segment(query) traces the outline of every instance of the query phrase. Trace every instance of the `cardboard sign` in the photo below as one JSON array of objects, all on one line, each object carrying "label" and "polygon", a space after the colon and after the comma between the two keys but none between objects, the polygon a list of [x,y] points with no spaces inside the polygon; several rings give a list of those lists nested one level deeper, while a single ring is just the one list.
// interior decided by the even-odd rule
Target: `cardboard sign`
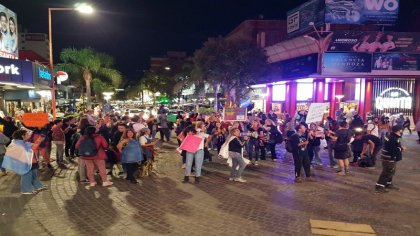
[{"label": "cardboard sign", "polygon": [[307,124],[314,123],[322,121],[325,111],[326,111],[329,104],[330,103],[312,103],[309,108],[308,114],[307,115],[306,122]]},{"label": "cardboard sign", "polygon": [[223,112],[224,115],[223,116],[224,121],[245,121],[247,118],[247,109],[245,108],[225,108]]},{"label": "cardboard sign", "polygon": [[198,149],[202,141],[202,138],[196,135],[187,135],[183,141],[179,148],[188,152],[193,153],[197,152]]},{"label": "cardboard sign", "polygon": [[21,119],[21,122],[27,127],[31,127],[35,128],[39,127],[43,127],[47,124],[49,123],[48,113],[24,113]]}]

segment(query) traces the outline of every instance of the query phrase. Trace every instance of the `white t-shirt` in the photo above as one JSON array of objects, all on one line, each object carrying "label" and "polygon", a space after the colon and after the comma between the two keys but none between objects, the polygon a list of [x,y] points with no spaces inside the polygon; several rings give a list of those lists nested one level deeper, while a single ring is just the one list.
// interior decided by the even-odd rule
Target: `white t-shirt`
[{"label": "white t-shirt", "polygon": [[140,145],[144,145],[147,144],[147,138],[145,136],[141,136],[139,139]]},{"label": "white t-shirt", "polygon": [[201,142],[199,146],[198,150],[204,149],[204,143],[205,139],[209,137],[209,134],[203,132],[199,132],[198,134],[197,132],[197,137],[198,135],[201,139],[202,138]]},{"label": "white t-shirt", "polygon": [[367,129],[368,133],[369,133],[377,137],[379,137],[379,134],[378,125],[371,123],[369,123],[367,127]]}]

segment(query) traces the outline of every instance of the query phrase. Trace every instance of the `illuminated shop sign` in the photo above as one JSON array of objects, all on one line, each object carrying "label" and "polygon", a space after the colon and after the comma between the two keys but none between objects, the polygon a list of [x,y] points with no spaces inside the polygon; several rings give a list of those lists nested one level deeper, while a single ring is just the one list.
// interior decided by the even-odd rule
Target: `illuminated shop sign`
[{"label": "illuminated shop sign", "polygon": [[0,65],[0,74],[13,75],[20,75],[19,71],[19,67],[18,67],[13,64],[9,64],[11,65]]},{"label": "illuminated shop sign", "polygon": [[49,82],[51,79],[51,73],[48,71],[49,70],[41,67],[38,67],[38,75],[40,79],[48,80]]},{"label": "illuminated shop sign", "polygon": [[389,109],[412,109],[413,100],[409,92],[401,88],[392,87],[385,90],[375,99],[375,103],[376,109],[380,110]]}]

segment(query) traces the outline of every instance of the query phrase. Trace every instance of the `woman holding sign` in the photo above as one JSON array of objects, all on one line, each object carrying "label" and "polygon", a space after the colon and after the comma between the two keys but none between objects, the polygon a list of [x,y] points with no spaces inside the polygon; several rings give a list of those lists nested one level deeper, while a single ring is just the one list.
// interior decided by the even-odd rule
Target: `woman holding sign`
[{"label": "woman holding sign", "polygon": [[208,145],[211,140],[211,135],[204,132],[204,123],[198,122],[195,130],[192,126],[187,127],[186,130],[187,135],[183,141],[180,147],[181,150],[186,150],[186,165],[183,183],[189,183],[189,177],[191,173],[191,168],[194,159],[195,162],[195,183],[199,183],[199,179],[201,175],[201,169],[203,164],[204,158],[204,148],[209,146]]}]

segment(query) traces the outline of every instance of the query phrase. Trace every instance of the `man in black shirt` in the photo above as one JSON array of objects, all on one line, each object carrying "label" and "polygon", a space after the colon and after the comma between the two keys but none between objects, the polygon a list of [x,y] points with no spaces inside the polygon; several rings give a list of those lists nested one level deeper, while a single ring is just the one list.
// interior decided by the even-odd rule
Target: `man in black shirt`
[{"label": "man in black shirt", "polygon": [[306,130],[306,126],[303,124],[299,124],[296,128],[297,132],[290,137],[290,141],[292,146],[292,153],[294,161],[295,169],[295,182],[297,183],[301,183],[302,181],[301,174],[301,170],[302,166],[303,166],[306,176],[306,180],[309,181],[314,181],[314,179],[310,177],[310,164],[308,152],[307,147],[308,143],[307,138],[305,134]]},{"label": "man in black shirt", "polygon": [[382,147],[382,143],[380,138],[374,135],[370,134],[365,134],[362,139],[363,143],[363,149],[361,155],[362,158],[370,158],[365,160],[367,164],[366,168],[367,167],[374,167],[377,159],[377,156],[380,151]]}]

